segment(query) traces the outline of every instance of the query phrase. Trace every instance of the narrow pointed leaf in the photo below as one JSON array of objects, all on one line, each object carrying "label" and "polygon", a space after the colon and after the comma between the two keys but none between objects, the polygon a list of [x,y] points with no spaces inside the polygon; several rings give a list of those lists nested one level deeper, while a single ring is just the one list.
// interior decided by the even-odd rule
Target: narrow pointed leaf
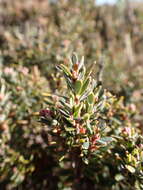
[{"label": "narrow pointed leaf", "polygon": [[79,80],[75,82],[75,88],[74,86],[75,92],[75,94],[79,94],[82,86],[82,82]]},{"label": "narrow pointed leaf", "polygon": [[89,104],[93,104],[94,102],[94,94],[92,93],[88,96],[87,100]]},{"label": "narrow pointed leaf", "polygon": [[90,82],[90,78],[87,78],[85,82],[83,84],[82,88],[80,92],[81,95],[86,91]]},{"label": "narrow pointed leaf", "polygon": [[71,72],[69,70],[66,66],[62,64],[63,65],[60,65],[61,70],[63,70],[63,72],[67,75],[71,76]]}]

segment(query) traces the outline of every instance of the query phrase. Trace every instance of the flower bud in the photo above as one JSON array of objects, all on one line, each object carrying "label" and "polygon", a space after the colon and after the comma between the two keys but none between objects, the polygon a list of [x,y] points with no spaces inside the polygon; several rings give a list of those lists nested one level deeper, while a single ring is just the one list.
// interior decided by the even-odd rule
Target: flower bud
[{"label": "flower bud", "polygon": [[41,111],[40,109],[40,116],[46,117],[47,116],[51,116],[52,111],[51,113],[51,111],[46,109],[42,109]]},{"label": "flower bud", "polygon": [[85,134],[86,133],[86,129],[82,127],[79,129],[79,133],[81,134]]}]

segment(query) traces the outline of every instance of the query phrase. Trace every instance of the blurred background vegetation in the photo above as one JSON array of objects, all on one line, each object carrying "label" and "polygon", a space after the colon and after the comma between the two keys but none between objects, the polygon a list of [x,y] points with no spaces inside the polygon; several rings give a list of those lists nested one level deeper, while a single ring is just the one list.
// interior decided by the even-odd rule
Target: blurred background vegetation
[{"label": "blurred background vegetation", "polygon": [[[84,55],[88,63],[86,63],[87,67],[96,62],[93,71],[93,75],[98,74],[98,65],[104,62],[103,83],[104,87],[119,97],[124,95],[124,104],[134,103],[137,111],[135,119],[138,123],[140,130],[142,131],[143,121],[142,117],[143,111],[143,18],[143,2],[129,1],[119,1],[115,4],[109,5],[96,5],[96,2],[92,0],[60,0],[56,1],[44,0],[1,0],[0,3],[0,189],[17,189],[15,188],[45,189],[48,182],[48,189],[56,189],[53,184],[56,178],[53,173],[51,178],[50,172],[52,172],[54,167],[56,172],[56,165],[46,143],[47,139],[47,128],[41,126],[38,122],[37,112],[44,106],[42,92],[55,93],[64,90],[63,79],[55,70],[55,66],[61,62],[66,64],[68,60],[68,56],[74,51],[80,56]],[[48,176],[50,174],[50,181],[47,182]]]}]

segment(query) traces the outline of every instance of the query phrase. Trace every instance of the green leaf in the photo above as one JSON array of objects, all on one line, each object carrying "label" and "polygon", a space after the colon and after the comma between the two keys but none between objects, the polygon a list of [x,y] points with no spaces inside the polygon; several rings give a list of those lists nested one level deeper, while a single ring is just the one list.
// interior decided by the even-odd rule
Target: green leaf
[{"label": "green leaf", "polygon": [[89,121],[87,121],[86,124],[86,126],[90,134],[93,134],[93,130],[92,129]]},{"label": "green leaf", "polygon": [[112,117],[111,120],[116,123],[120,125],[121,125],[121,121],[114,117]]},{"label": "green leaf", "polygon": [[86,99],[91,91],[89,88],[80,98],[80,101],[82,101]]},{"label": "green leaf", "polygon": [[112,141],[112,138],[110,137],[103,137],[98,140],[97,141],[99,144],[108,145],[106,144]]},{"label": "green leaf", "polygon": [[49,105],[54,105],[54,103],[50,100],[48,98],[44,98],[44,102]]},{"label": "green leaf", "polygon": [[65,130],[68,132],[75,131],[75,128],[71,127],[65,127]]},{"label": "green leaf", "polygon": [[93,111],[93,104],[88,104],[87,112],[91,114]]},{"label": "green leaf", "polygon": [[70,78],[69,78],[65,75],[64,74],[67,84],[68,88],[73,92],[74,92],[72,83]]},{"label": "green leaf", "polygon": [[88,143],[90,142],[84,142],[82,146],[83,146],[83,149],[88,149],[90,144]]},{"label": "green leaf", "polygon": [[85,157],[82,158],[82,159],[85,164],[88,164],[89,162],[87,158]]},{"label": "green leaf", "polygon": [[60,162],[65,158],[65,155],[63,156],[59,159],[59,163]]},{"label": "green leaf", "polygon": [[67,75],[72,76],[70,70],[64,65],[62,64],[58,67]]},{"label": "green leaf", "polygon": [[102,137],[101,140],[105,142],[106,143],[107,143],[112,141],[112,137]]},{"label": "green leaf", "polygon": [[23,156],[20,156],[19,159],[19,161],[23,163],[24,164],[28,164],[30,162],[27,160],[25,160]]},{"label": "green leaf", "polygon": [[86,120],[84,121],[89,120],[90,116],[89,112],[88,114],[87,112],[83,117],[83,119]]},{"label": "green leaf", "polygon": [[89,104],[93,104],[94,102],[94,94],[92,93],[88,96],[87,100]]},{"label": "green leaf", "polygon": [[66,103],[66,100],[65,99],[61,99],[60,102],[62,105],[63,106],[64,106],[66,110],[67,110],[70,114],[71,110],[70,104]]},{"label": "green leaf", "polygon": [[79,64],[79,71],[84,65],[84,57],[83,55]]},{"label": "green leaf", "polygon": [[75,83],[75,88],[74,86],[75,94],[77,94],[77,96],[80,92],[82,86],[82,82],[79,80],[78,79]]},{"label": "green leaf", "polygon": [[73,64],[77,64],[78,62],[78,58],[76,53],[73,53],[72,56],[72,62]]},{"label": "green leaf", "polygon": [[136,169],[135,171],[135,168],[130,165],[125,165],[125,166],[128,170],[129,172],[134,173],[135,173]]},{"label": "green leaf", "polygon": [[82,95],[87,89],[90,82],[90,78],[87,78],[84,82],[80,92],[80,95]]},{"label": "green leaf", "polygon": [[80,112],[82,108],[83,103],[82,105],[82,103],[80,104],[79,105],[74,107],[74,114],[73,115],[75,118],[79,116],[80,114]]},{"label": "green leaf", "polygon": [[120,174],[116,174],[115,176],[115,180],[118,181],[120,181],[124,179],[124,176]]},{"label": "green leaf", "polygon": [[99,98],[102,98],[103,94],[104,96],[104,91],[102,87],[100,85],[99,89],[99,93],[98,94]]},{"label": "green leaf", "polygon": [[58,110],[62,113],[61,114],[65,116],[65,117],[69,117],[70,115],[70,113],[65,110],[61,109]]},{"label": "green leaf", "polygon": [[100,139],[96,141],[100,144],[106,145],[107,143],[104,141]]}]

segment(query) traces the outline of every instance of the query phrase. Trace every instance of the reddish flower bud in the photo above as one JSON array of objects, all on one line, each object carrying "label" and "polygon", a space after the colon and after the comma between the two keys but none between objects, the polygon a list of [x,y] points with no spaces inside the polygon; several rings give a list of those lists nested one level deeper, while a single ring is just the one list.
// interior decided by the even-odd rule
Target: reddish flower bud
[{"label": "reddish flower bud", "polygon": [[73,65],[74,72],[75,70],[77,73],[79,63],[77,63]]},{"label": "reddish flower bud", "polygon": [[79,133],[81,134],[85,134],[86,133],[86,129],[82,127],[82,128],[79,129]]},{"label": "reddish flower bud", "polygon": [[40,116],[46,117],[47,116],[51,116],[52,112],[51,111],[46,109],[42,109],[41,111],[40,109]]},{"label": "reddish flower bud", "polygon": [[95,145],[91,145],[90,147],[90,151],[93,152],[96,150],[97,150],[98,147]]},{"label": "reddish flower bud", "polygon": [[98,139],[99,141],[100,137],[99,134],[97,134],[93,136],[91,140],[93,142],[91,143],[95,145]]}]

